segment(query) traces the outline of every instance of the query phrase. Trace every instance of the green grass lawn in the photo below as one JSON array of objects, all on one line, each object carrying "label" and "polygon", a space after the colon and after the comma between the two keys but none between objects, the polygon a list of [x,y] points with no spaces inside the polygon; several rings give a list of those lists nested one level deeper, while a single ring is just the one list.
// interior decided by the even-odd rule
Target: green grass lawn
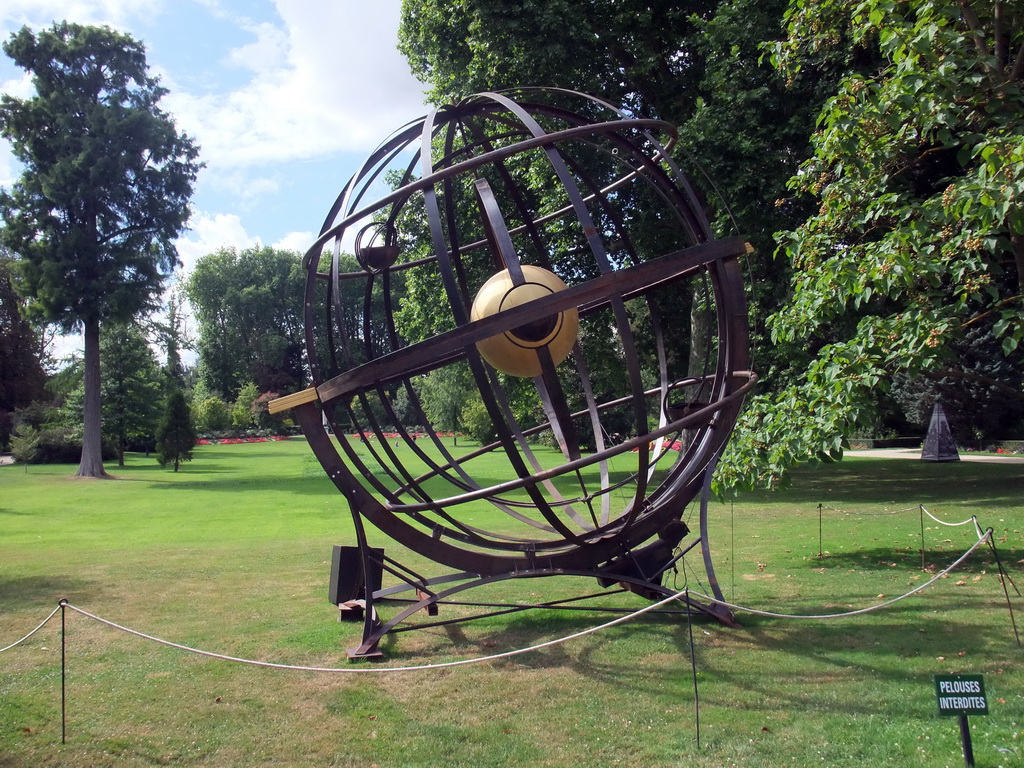
[{"label": "green grass lawn", "polygon": [[[978,766],[1024,765],[1024,671],[993,558],[988,548],[926,591],[882,612],[829,621],[800,621],[741,614],[742,630],[700,620],[693,624],[701,741],[697,748],[688,625],[677,617],[650,616],[538,652],[483,664],[429,671],[349,675],[283,671],[216,661],[144,641],[68,612],[68,740],[60,744],[60,624],[56,619],[28,642],[0,655],[0,766],[284,765],[387,766],[962,766],[956,720],[935,715],[934,673],[984,673],[992,714],[971,719]],[[351,668],[342,650],[358,641],[359,626],[340,622],[326,598],[331,545],[352,542],[347,507],[299,439],[281,443],[201,447],[179,474],[160,469],[154,460],[132,455],[116,481],[76,481],[73,467],[0,467],[0,648],[24,635],[64,598],[85,610],[152,635],[219,653],[291,664]],[[970,527],[947,528],[925,518],[926,570],[921,570],[921,505],[948,522],[975,516],[994,529],[1001,559],[1024,589],[1024,465],[942,464],[851,457],[840,464],[797,471],[791,489],[713,505],[712,542],[722,589],[735,603],[791,614],[833,613],[875,604],[907,591],[956,558],[976,539]],[[608,620],[604,613],[534,611],[399,635],[382,643],[386,668],[493,654],[560,637]],[[595,588],[585,579],[510,581],[472,597],[537,600]],[[677,573],[674,584],[703,590],[703,574],[695,562]],[[441,571],[410,552],[401,558],[429,574]],[[637,609],[645,604],[634,596],[615,596],[608,603]],[[376,535],[371,543],[397,553],[397,546]]]}]

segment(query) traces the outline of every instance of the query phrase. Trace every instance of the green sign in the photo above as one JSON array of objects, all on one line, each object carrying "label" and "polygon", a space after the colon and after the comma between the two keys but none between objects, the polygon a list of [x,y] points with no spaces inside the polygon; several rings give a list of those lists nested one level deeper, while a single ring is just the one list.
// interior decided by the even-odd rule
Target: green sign
[{"label": "green sign", "polygon": [[934,677],[939,715],[953,716],[964,715],[988,715],[988,706],[984,688],[983,675],[935,675]]}]

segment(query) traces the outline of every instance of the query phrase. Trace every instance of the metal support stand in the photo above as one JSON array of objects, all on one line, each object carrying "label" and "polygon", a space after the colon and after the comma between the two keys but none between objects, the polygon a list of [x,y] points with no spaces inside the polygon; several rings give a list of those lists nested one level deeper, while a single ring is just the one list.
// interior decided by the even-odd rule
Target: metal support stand
[{"label": "metal support stand", "polygon": [[[343,618],[364,621],[360,644],[346,650],[349,660],[382,658],[378,645],[387,634],[454,624],[480,618],[540,608],[567,610],[581,608],[567,604],[599,598],[610,593],[604,592],[533,604],[472,602],[452,598],[469,589],[511,579],[563,576],[591,577],[606,587],[618,584],[620,588],[656,600],[673,595],[675,591],[660,584],[663,575],[696,546],[700,544],[702,560],[714,602],[706,603],[687,594],[679,600],[686,607],[671,614],[701,612],[730,627],[740,627],[731,611],[723,605],[725,600],[717,579],[710,553],[708,515],[713,464],[706,469],[700,502],[700,536],[652,572],[639,567],[636,573],[580,568],[538,568],[485,575],[462,571],[427,579],[368,545],[362,515],[353,507],[352,512],[362,571],[362,585],[348,602],[339,605]],[[429,617],[437,616],[441,604],[485,609],[474,615],[403,625],[414,614],[424,610]],[[379,616],[377,606],[387,602],[401,602],[403,606],[396,615],[386,620]],[[384,588],[379,585],[379,574],[383,571],[395,577],[402,583]],[[636,555],[637,549],[622,556],[625,561]],[[590,607],[596,611],[615,611],[604,607]],[[402,593],[412,593],[415,597],[402,597]]]}]

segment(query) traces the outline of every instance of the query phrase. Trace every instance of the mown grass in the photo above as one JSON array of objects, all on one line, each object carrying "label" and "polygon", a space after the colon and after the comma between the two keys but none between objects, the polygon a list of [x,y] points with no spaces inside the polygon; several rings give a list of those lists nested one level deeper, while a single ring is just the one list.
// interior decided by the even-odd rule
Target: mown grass
[{"label": "mown grass", "polygon": [[[688,625],[677,617],[650,616],[538,652],[477,665],[418,672],[331,675],[250,667],[199,657],[126,635],[68,612],[68,742],[60,745],[60,622],[54,621],[28,642],[0,655],[0,766],[92,765],[579,766],[954,766],[962,764],[956,721],[937,717],[931,675],[959,671],[985,674],[992,714],[971,719],[978,766],[1024,765],[1024,673],[992,554],[986,549],[921,595],[865,616],[815,622],[742,615],[739,631],[698,619],[693,626],[701,743],[697,745]],[[72,467],[0,467],[0,648],[26,633],[64,598],[85,610],[160,637],[219,653],[293,664],[350,668],[342,650],[358,641],[358,625],[341,624],[325,598],[331,545],[352,542],[345,502],[310,459],[304,441],[204,448],[176,475],[137,455],[113,482],[74,480]],[[995,530],[1000,556],[1018,582],[1024,551],[1024,465],[936,464],[850,457],[841,464],[796,472],[792,489],[713,504],[713,544],[721,587],[737,603],[788,613],[831,613],[870,605],[912,589],[963,551],[976,539],[970,527],[944,528],[925,518],[926,571],[921,569],[919,504],[946,521],[974,516]],[[563,636],[607,620],[607,614],[534,611],[399,635],[384,642],[387,668],[492,654]],[[540,600],[595,588],[583,579],[507,581],[473,598]],[[675,585],[703,589],[703,572],[694,562],[674,575]],[[639,598],[618,595],[608,603],[640,608]],[[402,559],[426,572],[439,572],[417,556]],[[373,542],[396,554],[397,546],[375,535]]]}]

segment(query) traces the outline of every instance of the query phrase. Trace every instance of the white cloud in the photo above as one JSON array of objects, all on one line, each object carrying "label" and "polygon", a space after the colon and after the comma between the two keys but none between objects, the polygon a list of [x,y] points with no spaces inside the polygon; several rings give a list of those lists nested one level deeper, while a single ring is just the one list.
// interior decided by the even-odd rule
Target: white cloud
[{"label": "white cloud", "polygon": [[191,230],[185,237],[179,238],[176,242],[178,253],[183,265],[180,274],[182,279],[187,278],[195,264],[202,257],[223,248],[233,247],[240,250],[257,244],[259,240],[246,232],[238,216],[234,214],[212,214],[200,213],[192,217]]},{"label": "white cloud", "polygon": [[31,76],[28,72],[23,72],[20,76],[3,81],[0,85],[0,91],[15,98],[24,99],[31,97],[34,93]]},{"label": "white cloud", "polygon": [[281,186],[280,180],[276,176],[257,175],[250,169],[234,169],[220,173],[211,173],[207,168],[200,172],[200,186],[207,184],[214,190],[229,195],[243,205],[278,192]]},{"label": "white cloud", "polygon": [[16,181],[21,172],[21,167],[10,149],[10,145],[5,142],[0,144],[0,187],[8,187]]},{"label": "white cloud", "polygon": [[278,241],[272,244],[272,248],[283,250],[295,251],[301,254],[305,254],[314,241],[316,236],[310,231],[292,232],[288,233]]},{"label": "white cloud", "polygon": [[399,3],[310,2],[306,0],[276,0],[283,26],[257,24],[240,18],[236,23],[256,37],[253,42],[229,52],[228,63],[252,71],[253,76],[244,86],[226,94],[196,94],[177,88],[166,78],[171,91],[164,101],[180,125],[197,139],[212,170],[323,156],[342,151],[366,152],[406,122],[424,113],[422,89],[410,74],[404,58],[396,50]]},{"label": "white cloud", "polygon": [[6,0],[0,15],[5,27],[28,25],[34,28],[48,26],[58,20],[65,19],[84,24],[104,24],[117,28],[124,28],[132,18],[153,18],[164,6],[163,0]]},{"label": "white cloud", "polygon": [[[197,139],[206,167],[200,174],[194,199],[200,210],[192,219],[192,230],[177,243],[187,273],[198,258],[223,246],[247,247],[260,240],[304,252],[316,237],[296,230],[317,225],[356,163],[394,130],[424,113],[422,91],[396,47],[400,0],[276,0],[258,5],[233,0],[0,0],[0,32],[6,35],[25,22],[37,29],[50,25],[54,18],[114,26],[155,45],[148,62],[169,92],[160,105],[173,115],[179,128]],[[0,54],[0,89],[15,96],[31,96],[31,81]],[[0,185],[10,185],[21,171],[6,142],[0,141]],[[180,28],[196,28],[195,40],[177,39]]]}]

